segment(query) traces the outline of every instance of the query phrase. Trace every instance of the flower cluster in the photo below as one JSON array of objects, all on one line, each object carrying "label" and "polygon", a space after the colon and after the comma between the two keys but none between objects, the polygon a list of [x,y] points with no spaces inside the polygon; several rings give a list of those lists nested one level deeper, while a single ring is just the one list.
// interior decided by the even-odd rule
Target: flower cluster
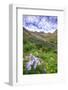
[{"label": "flower cluster", "polygon": [[28,71],[31,70],[32,65],[35,70],[38,64],[39,66],[41,64],[39,58],[36,57],[31,54],[29,56],[29,62],[27,62],[26,67],[26,68]]}]

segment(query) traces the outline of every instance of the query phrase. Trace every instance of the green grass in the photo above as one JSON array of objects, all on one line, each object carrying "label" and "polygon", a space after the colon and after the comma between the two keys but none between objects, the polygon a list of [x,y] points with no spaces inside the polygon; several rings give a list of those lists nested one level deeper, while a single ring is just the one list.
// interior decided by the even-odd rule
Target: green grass
[{"label": "green grass", "polygon": [[[53,34],[48,34],[48,35],[44,33],[41,35],[41,33],[39,33],[35,32],[35,33],[27,31],[23,29],[23,45],[24,43],[23,48],[23,56],[24,60],[23,61],[23,74],[36,74],[51,73],[57,73],[57,32],[56,32]],[[38,66],[37,67],[35,71],[33,68],[28,72],[27,72],[26,68],[26,64],[28,61],[29,60],[25,57],[28,56],[30,54],[31,53],[35,56],[40,58],[42,62],[42,64]],[[46,69],[46,73],[45,71]]]}]

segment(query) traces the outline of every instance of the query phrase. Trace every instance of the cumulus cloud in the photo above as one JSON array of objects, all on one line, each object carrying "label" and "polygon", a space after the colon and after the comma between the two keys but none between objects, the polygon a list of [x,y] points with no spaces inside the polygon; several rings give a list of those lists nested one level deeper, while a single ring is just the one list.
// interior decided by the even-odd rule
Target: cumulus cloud
[{"label": "cumulus cloud", "polygon": [[52,33],[57,29],[57,16],[32,16],[24,15],[23,18],[23,26],[27,29],[31,31],[35,31],[40,32],[41,31],[47,33],[49,32]]}]

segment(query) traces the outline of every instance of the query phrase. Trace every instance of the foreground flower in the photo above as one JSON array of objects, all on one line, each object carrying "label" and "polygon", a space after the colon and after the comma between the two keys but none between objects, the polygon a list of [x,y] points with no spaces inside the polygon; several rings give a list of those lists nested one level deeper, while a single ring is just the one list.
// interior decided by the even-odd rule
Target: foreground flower
[{"label": "foreground flower", "polygon": [[26,67],[26,68],[28,71],[31,70],[31,69],[33,65],[33,69],[36,69],[37,65],[40,65],[41,64],[39,58],[36,57],[31,54],[29,56],[29,62],[27,62]]}]

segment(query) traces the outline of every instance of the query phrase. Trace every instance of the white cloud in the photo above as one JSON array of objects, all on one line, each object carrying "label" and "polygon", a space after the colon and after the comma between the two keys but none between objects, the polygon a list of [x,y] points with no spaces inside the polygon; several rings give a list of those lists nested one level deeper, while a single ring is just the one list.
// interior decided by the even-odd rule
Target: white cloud
[{"label": "white cloud", "polygon": [[23,23],[24,21],[24,27],[31,31],[38,31],[38,32],[42,31],[46,33],[50,32],[53,33],[57,28],[57,20],[56,22],[57,17],[49,16],[50,17],[43,16],[39,17],[41,16],[24,16]]}]

